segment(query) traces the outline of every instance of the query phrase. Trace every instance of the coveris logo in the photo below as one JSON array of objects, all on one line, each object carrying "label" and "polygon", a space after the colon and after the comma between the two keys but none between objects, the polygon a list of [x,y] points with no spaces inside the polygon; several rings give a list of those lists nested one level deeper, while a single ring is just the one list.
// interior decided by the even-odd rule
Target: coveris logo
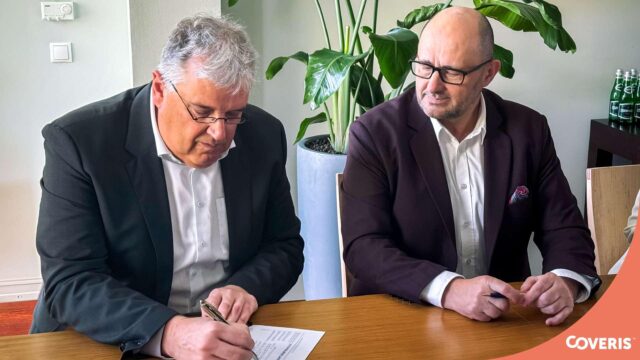
[{"label": "coveris logo", "polygon": [[571,335],[566,338],[566,346],[571,349],[586,350],[586,349],[597,350],[628,350],[632,348],[632,338],[626,337],[622,338],[606,337],[591,338],[589,337],[578,337],[574,335]]}]

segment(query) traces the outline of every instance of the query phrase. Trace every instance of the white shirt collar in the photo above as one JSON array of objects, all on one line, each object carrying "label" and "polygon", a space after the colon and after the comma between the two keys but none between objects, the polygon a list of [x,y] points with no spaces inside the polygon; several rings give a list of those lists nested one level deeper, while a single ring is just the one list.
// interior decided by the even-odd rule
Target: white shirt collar
[{"label": "white shirt collar", "polygon": [[[481,136],[480,140],[480,144],[483,145],[486,134],[486,109],[485,102],[483,94],[481,94],[480,109],[477,121],[475,126],[471,133],[470,132],[464,139],[469,139],[479,135]],[[445,134],[452,139],[456,139],[440,122],[439,120],[430,117],[431,122],[438,140],[439,142],[441,134]]]},{"label": "white shirt collar", "polygon": [[[156,109],[153,102],[153,96],[151,91],[150,94],[150,115],[156,148],[157,154],[161,159],[169,161],[182,165],[184,165],[184,163],[174,155],[170,151],[167,147],[159,132],[157,122]],[[230,147],[223,153],[218,161],[224,159],[228,154],[230,150],[236,147],[235,141],[233,139]]]}]

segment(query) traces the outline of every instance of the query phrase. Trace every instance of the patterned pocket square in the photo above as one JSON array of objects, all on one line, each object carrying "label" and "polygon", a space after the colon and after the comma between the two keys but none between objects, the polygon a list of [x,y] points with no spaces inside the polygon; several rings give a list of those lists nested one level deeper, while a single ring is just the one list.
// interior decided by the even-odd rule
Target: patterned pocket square
[{"label": "patterned pocket square", "polygon": [[509,205],[515,204],[528,198],[529,194],[529,190],[526,186],[522,185],[517,187],[516,188],[514,192],[511,196],[509,201]]}]

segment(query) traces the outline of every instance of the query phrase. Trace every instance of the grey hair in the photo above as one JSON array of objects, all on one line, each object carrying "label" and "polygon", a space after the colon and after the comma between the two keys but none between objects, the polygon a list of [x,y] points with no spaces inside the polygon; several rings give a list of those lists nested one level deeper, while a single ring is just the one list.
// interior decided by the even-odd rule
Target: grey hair
[{"label": "grey hair", "polygon": [[257,58],[256,51],[250,42],[247,34],[242,26],[229,18],[216,18],[206,14],[197,14],[192,17],[187,17],[180,21],[170,35],[168,40],[162,51],[161,59],[158,68],[164,80],[178,83],[182,81],[186,62],[195,58],[200,61],[200,66],[194,75],[198,78],[205,78],[222,88],[230,90],[233,94],[250,91],[255,79],[255,65]]}]

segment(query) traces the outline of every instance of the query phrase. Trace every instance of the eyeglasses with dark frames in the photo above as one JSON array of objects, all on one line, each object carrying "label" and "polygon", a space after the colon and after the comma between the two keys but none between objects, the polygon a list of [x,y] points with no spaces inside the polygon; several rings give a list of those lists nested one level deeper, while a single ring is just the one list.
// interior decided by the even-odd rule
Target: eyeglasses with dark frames
[{"label": "eyeglasses with dark frames", "polygon": [[234,111],[232,115],[225,117],[203,116],[195,116],[191,111],[188,105],[179,93],[177,89],[174,84],[170,80],[168,82],[176,93],[185,107],[188,113],[193,120],[199,123],[208,124],[214,123],[219,120],[224,120],[225,124],[234,125],[242,124],[246,122],[246,119],[242,111]]},{"label": "eyeglasses with dark frames", "polygon": [[494,59],[489,59],[468,70],[462,70],[449,67],[437,67],[427,62],[416,60],[411,60],[411,71],[415,76],[426,79],[430,79],[436,71],[438,72],[441,80],[445,83],[455,85],[461,85],[467,75],[479,69],[493,60]]}]

